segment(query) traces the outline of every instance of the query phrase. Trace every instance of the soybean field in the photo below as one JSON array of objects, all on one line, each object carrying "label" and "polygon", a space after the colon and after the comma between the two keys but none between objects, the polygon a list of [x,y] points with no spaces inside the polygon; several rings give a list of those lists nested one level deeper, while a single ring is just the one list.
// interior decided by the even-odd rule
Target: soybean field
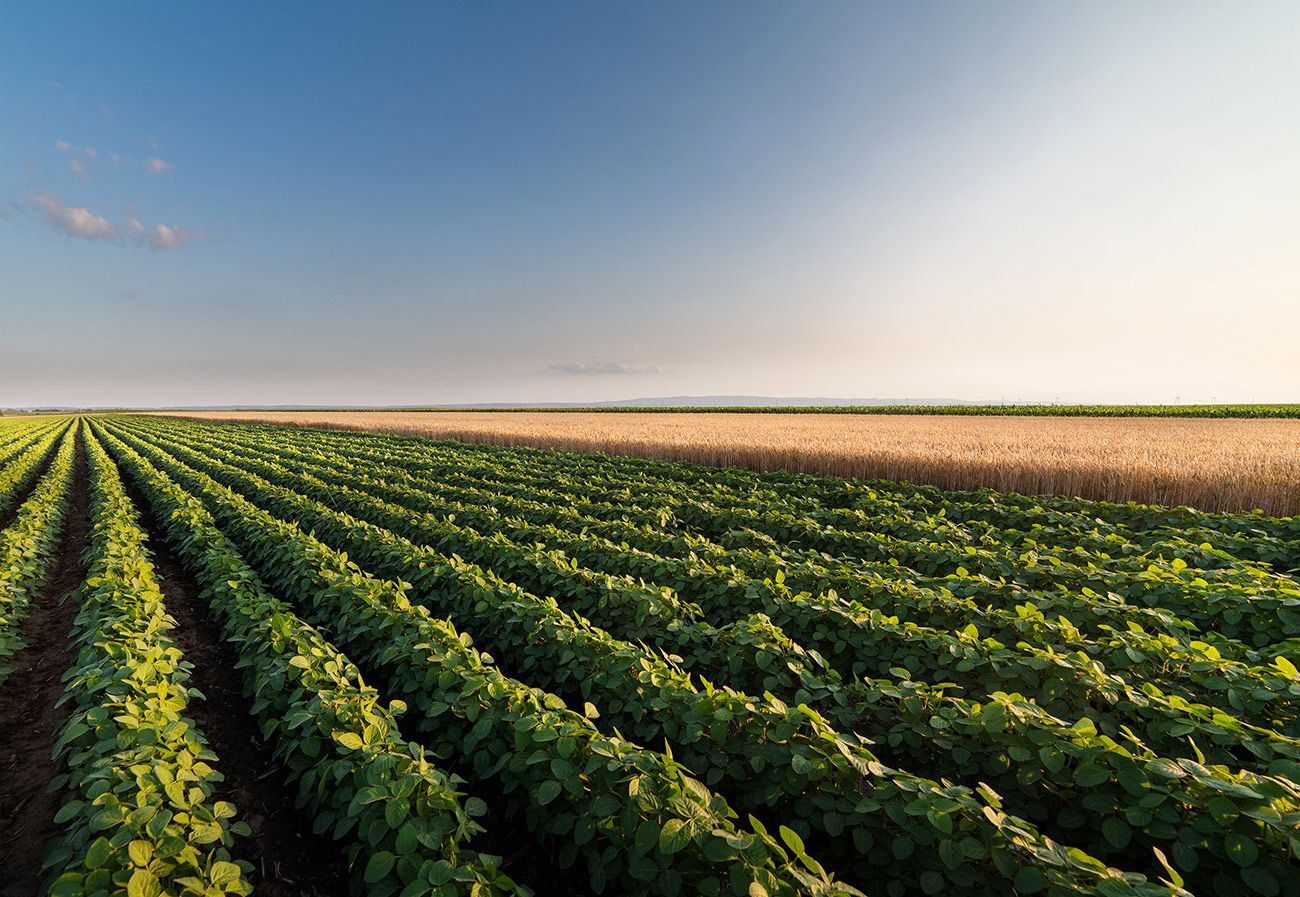
[{"label": "soybean field", "polygon": [[1300,895],[1300,519],[975,491],[372,433],[126,415],[0,419],[0,895],[745,895]]}]

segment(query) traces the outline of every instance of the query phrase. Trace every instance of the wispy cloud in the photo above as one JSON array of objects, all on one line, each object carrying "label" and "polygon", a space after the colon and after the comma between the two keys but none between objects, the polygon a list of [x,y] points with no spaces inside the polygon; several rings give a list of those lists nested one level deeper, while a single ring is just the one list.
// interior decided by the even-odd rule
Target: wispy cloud
[{"label": "wispy cloud", "polygon": [[89,240],[112,240],[118,237],[119,231],[103,217],[95,214],[83,207],[70,207],[63,205],[61,198],[55,195],[43,193],[28,199],[29,205],[43,212],[46,219],[54,228],[68,235]]},{"label": "wispy cloud", "polygon": [[146,245],[155,250],[161,250],[181,248],[192,240],[201,239],[205,236],[202,232],[179,227],[172,227],[159,223],[149,230],[134,217],[127,221],[126,229],[133,240],[140,245]]},{"label": "wispy cloud", "polygon": [[67,161],[67,166],[70,171],[80,179],[85,180],[88,176],[88,171],[84,165],[76,158],[69,158]]},{"label": "wispy cloud", "polygon": [[110,163],[116,166],[127,159],[129,157],[110,151],[106,155]]},{"label": "wispy cloud", "polygon": [[88,157],[93,161],[97,161],[97,157],[98,159],[96,148],[88,146],[83,148],[83,151],[87,157]]},{"label": "wispy cloud", "polygon": [[145,166],[147,171],[153,174],[157,174],[168,173],[174,170],[174,166],[170,163],[159,157],[151,157],[146,162]]},{"label": "wispy cloud", "polygon": [[148,227],[135,218],[128,218],[119,225],[114,225],[106,218],[83,207],[66,206],[58,195],[42,193],[25,199],[25,205],[41,213],[46,221],[57,230],[67,235],[93,241],[106,241],[160,250],[177,249],[206,236],[203,232],[178,226],[171,226],[160,223]]},{"label": "wispy cloud", "polygon": [[73,144],[66,140],[59,139],[61,140],[56,140],[55,145],[56,149],[61,152],[68,153],[73,152],[76,148]]},{"label": "wispy cloud", "polygon": [[577,362],[550,364],[545,370],[547,374],[570,376],[648,375],[662,373],[662,369],[657,366],[636,366],[619,362],[608,361],[608,362]]}]

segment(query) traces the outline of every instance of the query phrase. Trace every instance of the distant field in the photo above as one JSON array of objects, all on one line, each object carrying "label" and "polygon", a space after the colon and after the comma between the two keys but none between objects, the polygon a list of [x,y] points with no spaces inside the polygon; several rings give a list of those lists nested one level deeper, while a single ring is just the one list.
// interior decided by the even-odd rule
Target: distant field
[{"label": "distant field", "polygon": [[[1300,403],[1274,404],[1144,405],[1072,405],[1048,404],[1030,405],[985,404],[907,405],[727,405],[619,406],[496,407],[462,408],[439,406],[384,407],[386,413],[441,413],[460,414],[469,411],[490,411],[496,413],[530,413],[673,414],[724,413],[771,414],[915,415],[1031,417],[1115,417],[1138,418],[1165,417],[1183,418],[1300,419]],[[296,410],[305,413],[357,412],[371,410],[357,407],[319,408]]]},{"label": "distant field", "polygon": [[1190,506],[1209,511],[1235,511],[1259,508],[1276,517],[1300,513],[1300,421],[1287,419],[1002,416],[883,414],[708,412],[695,413],[494,411],[430,412],[214,411],[174,413],[195,418],[282,423],[386,432],[470,442],[607,452],[716,465],[915,482],[950,489],[986,488],[1033,494],[1056,494],[1108,501]]}]

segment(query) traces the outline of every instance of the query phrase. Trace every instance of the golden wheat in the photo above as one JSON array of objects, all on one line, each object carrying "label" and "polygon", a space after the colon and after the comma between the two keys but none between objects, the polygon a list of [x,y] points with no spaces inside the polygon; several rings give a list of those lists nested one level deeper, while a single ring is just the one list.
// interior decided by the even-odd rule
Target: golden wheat
[{"label": "golden wheat", "polygon": [[1198,507],[1215,512],[1260,508],[1277,517],[1300,513],[1300,420],[1059,418],[747,413],[343,412],[178,412],[184,416],[222,420],[257,421],[384,432],[472,442],[596,451],[717,465],[908,481],[953,489],[988,487],[1000,490]]}]

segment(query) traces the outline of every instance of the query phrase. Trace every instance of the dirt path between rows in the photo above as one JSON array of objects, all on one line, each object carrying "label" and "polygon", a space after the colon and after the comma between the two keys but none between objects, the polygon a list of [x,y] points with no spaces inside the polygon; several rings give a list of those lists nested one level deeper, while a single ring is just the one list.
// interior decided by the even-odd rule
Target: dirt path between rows
[{"label": "dirt path between rows", "polygon": [[236,805],[236,820],[249,824],[251,835],[235,840],[234,857],[252,862],[255,892],[263,897],[346,897],[349,874],[342,849],[327,834],[314,835],[309,812],[296,808],[297,787],[289,784],[282,765],[274,758],[271,747],[259,738],[256,720],[248,713],[249,700],[244,696],[236,649],[223,639],[220,628],[201,599],[201,588],[165,542],[144,500],[132,483],[127,488],[149,532],[149,548],[167,608],[178,624],[171,634],[193,668],[191,683],[201,691],[205,699],[191,701],[188,712],[218,756],[217,767],[225,778],[215,796]]},{"label": "dirt path between rows", "polygon": [[57,830],[53,821],[59,798],[47,788],[60,769],[51,755],[56,731],[66,717],[66,708],[54,706],[62,691],[62,676],[72,663],[73,653],[68,638],[77,607],[75,601],[67,597],[81,585],[87,573],[83,556],[89,545],[89,483],[83,436],[79,434],[74,467],[74,478],[61,542],[49,580],[32,606],[22,630],[27,645],[13,657],[14,670],[0,690],[0,897],[37,897],[42,879],[41,862],[47,842]]}]

